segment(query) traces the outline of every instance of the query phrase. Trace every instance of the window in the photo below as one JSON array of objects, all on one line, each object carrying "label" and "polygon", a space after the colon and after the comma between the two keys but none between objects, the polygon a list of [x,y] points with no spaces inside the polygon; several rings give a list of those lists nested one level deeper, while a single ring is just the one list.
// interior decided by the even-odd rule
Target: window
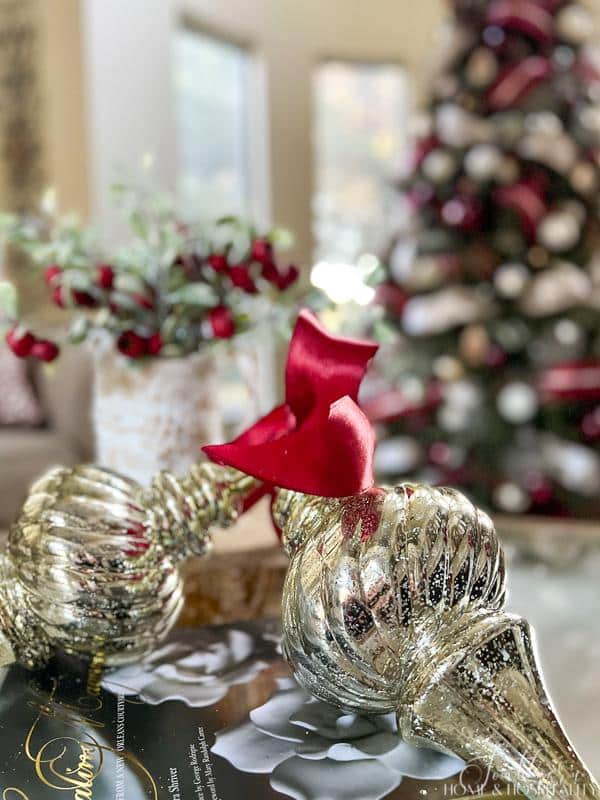
[{"label": "window", "polygon": [[198,217],[214,218],[223,214],[237,214],[246,215],[250,214],[246,143],[248,135],[246,106],[248,91],[250,56],[245,49],[195,30],[183,28],[177,32],[175,42],[175,104],[177,147],[177,186],[182,212]]},{"label": "window", "polygon": [[401,206],[394,184],[405,156],[408,98],[406,71],[398,65],[330,61],[320,65],[314,79],[314,106],[315,118],[314,143],[316,186],[312,212],[317,261],[353,263],[360,254],[367,252],[379,254],[385,247],[388,238],[395,225],[394,214]]}]

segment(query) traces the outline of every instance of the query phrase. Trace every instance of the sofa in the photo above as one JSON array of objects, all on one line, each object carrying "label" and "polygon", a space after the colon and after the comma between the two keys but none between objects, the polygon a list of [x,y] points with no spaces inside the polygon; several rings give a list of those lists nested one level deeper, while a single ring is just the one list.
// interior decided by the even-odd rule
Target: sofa
[{"label": "sofa", "polygon": [[90,411],[92,388],[92,372],[90,355],[82,348],[66,348],[52,370],[36,367],[33,377],[44,412],[46,423],[40,428],[0,428],[0,529],[8,527],[18,512],[33,480],[50,467],[56,464],[71,465],[91,458],[93,454],[93,439],[90,420]]}]

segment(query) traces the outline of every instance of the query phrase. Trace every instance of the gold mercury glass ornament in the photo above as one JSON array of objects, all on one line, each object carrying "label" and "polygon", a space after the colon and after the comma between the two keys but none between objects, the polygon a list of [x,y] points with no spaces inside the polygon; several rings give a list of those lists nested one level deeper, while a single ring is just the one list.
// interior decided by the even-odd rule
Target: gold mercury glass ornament
[{"label": "gold mercury glass ornament", "polygon": [[33,485],[19,518],[10,531],[7,551],[0,558],[0,667],[16,661],[31,669],[43,666],[57,649],[82,656],[100,657],[107,667],[132,662],[157,646],[174,626],[183,603],[182,582],[177,565],[183,558],[208,552],[211,544],[210,526],[227,527],[235,521],[243,509],[244,496],[258,483],[238,471],[206,463],[194,466],[186,477],[179,479],[167,472],[160,473],[147,489],[113,472],[90,465],[71,468],[55,467]]},{"label": "gold mercury glass ornament", "polygon": [[399,732],[405,741],[460,756],[507,781],[532,800],[551,798],[600,799],[600,789],[570,744],[552,708],[537,665],[532,630],[524,619],[504,611],[505,591],[504,556],[490,518],[456,490],[404,484],[392,489],[378,489],[357,498],[328,499],[279,490],[274,506],[274,517],[283,532],[283,542],[290,559],[282,601],[284,653],[300,683],[316,697],[352,712],[397,713]]}]

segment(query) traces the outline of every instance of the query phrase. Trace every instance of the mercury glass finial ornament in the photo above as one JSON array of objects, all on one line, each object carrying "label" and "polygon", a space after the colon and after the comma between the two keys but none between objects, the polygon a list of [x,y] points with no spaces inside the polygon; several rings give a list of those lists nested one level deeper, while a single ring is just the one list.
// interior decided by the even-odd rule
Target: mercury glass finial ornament
[{"label": "mercury glass finial ornament", "polygon": [[131,662],[155,647],[173,627],[183,604],[182,581],[177,565],[182,558],[207,553],[211,544],[211,527],[226,527],[235,521],[243,509],[244,500],[257,481],[233,470],[206,463],[194,466],[186,477],[178,479],[168,472],[159,473],[148,489],[111,471],[92,466],[52,469],[33,486],[18,520],[10,529],[8,550],[0,558],[0,667],[16,660],[30,669],[42,666],[57,648],[84,656],[101,656],[107,666]]},{"label": "mercury glass finial ornament", "polygon": [[397,713],[399,731],[406,741],[439,749],[477,763],[513,785],[532,800],[547,798],[600,799],[600,789],[570,744],[552,708],[537,665],[532,632],[526,621],[503,610],[505,595],[504,557],[490,519],[456,490],[404,484],[392,489],[377,489],[357,497],[337,499],[313,497],[284,490],[278,492],[273,512],[290,559],[283,595],[283,649],[300,683],[318,698],[353,712]]}]

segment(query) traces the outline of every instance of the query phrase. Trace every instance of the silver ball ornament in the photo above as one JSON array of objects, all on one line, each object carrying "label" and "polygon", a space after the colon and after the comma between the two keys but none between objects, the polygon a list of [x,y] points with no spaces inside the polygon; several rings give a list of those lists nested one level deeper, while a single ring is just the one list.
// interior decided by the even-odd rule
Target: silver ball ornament
[{"label": "silver ball ornament", "polygon": [[498,410],[502,417],[512,424],[523,424],[530,421],[535,415],[538,409],[538,398],[537,393],[533,387],[524,382],[519,381],[515,381],[503,387],[498,394],[497,399],[497,404]]},{"label": "silver ball ornament", "polygon": [[576,215],[568,211],[552,211],[545,216],[538,227],[537,236],[537,240],[545,247],[553,252],[563,252],[568,251],[577,245],[581,235],[581,225]]}]

